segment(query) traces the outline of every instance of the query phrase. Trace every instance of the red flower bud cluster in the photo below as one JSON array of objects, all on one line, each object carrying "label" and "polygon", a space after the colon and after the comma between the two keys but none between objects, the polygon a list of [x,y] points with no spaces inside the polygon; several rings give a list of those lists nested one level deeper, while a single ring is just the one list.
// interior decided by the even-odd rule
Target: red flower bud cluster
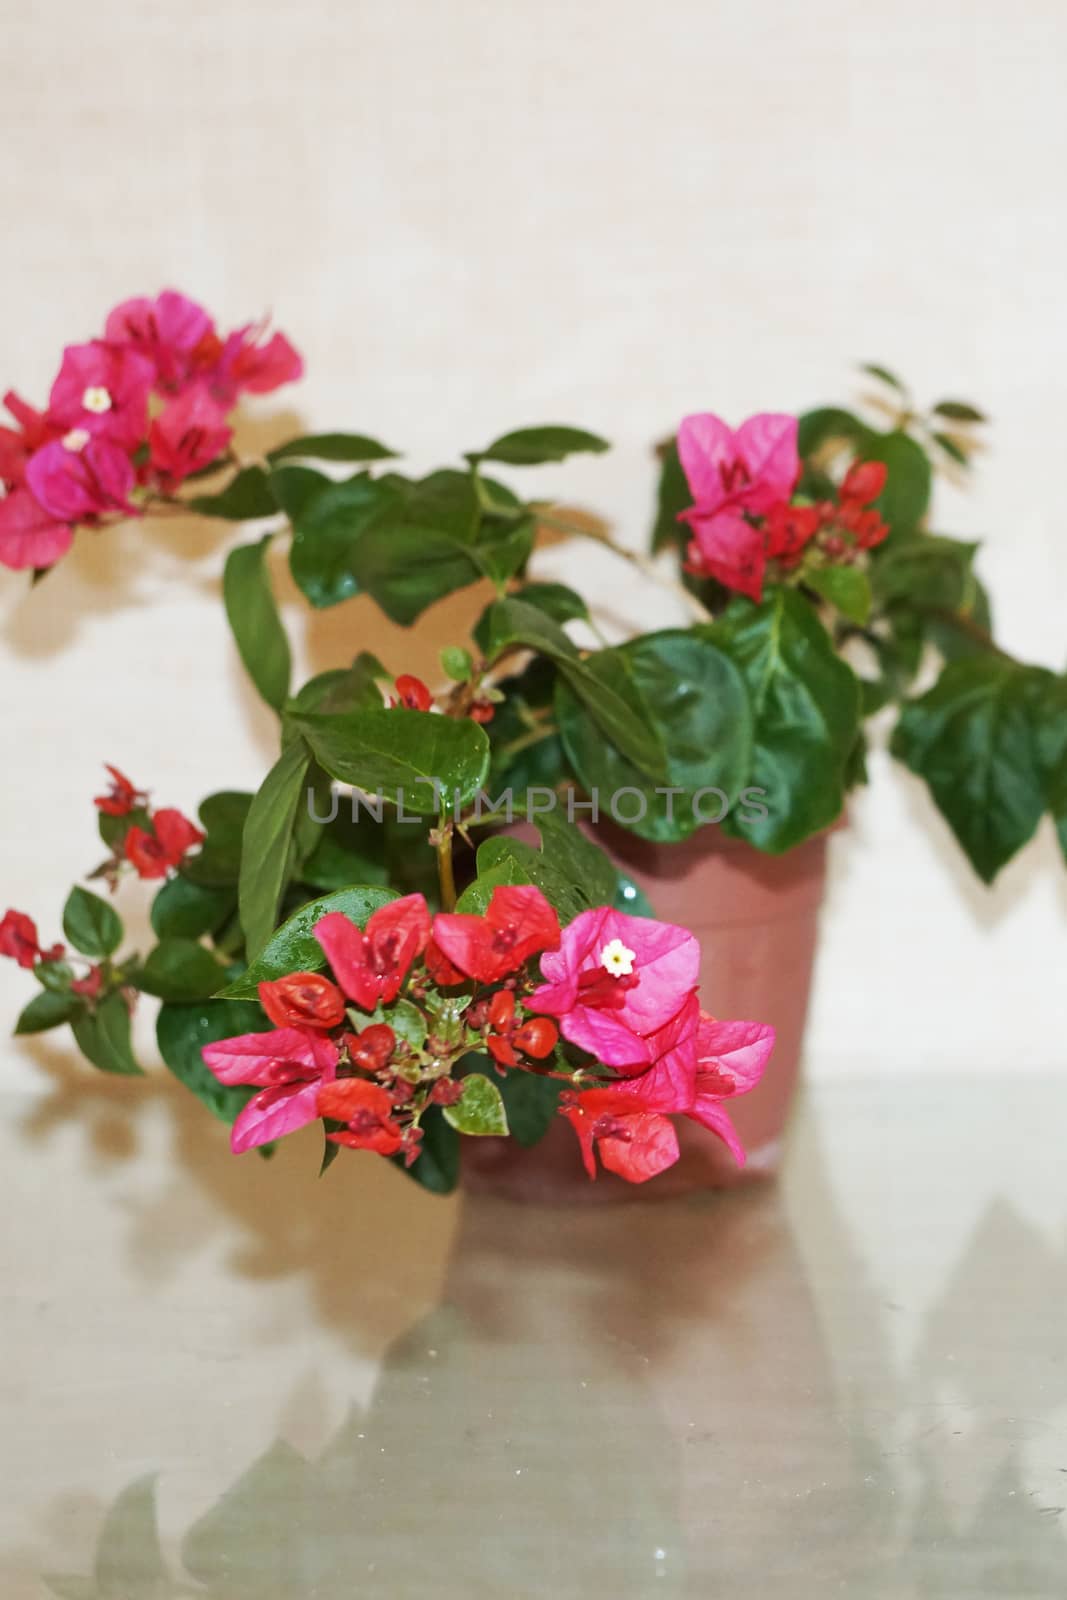
[{"label": "red flower bud cluster", "polygon": [[532,957],[559,946],[558,915],[534,886],[497,887],[484,914],[447,913],[432,918],[423,896],[415,893],[380,906],[361,928],[339,911],[325,914],[313,930],[333,976],[307,969],[260,982],[257,993],[274,1030],[245,1035],[204,1047],[204,1063],[225,1084],[253,1084],[258,1090],[233,1124],[233,1149],[241,1152],[320,1118],[325,1118],[329,1142],[415,1161],[421,1149],[423,1115],[432,1105],[460,1118],[468,1079],[455,1071],[475,1052],[485,1052],[500,1070],[530,1070],[553,1054],[560,1034],[555,1021],[529,1013],[525,1001],[534,983],[526,968]]},{"label": "red flower bud cluster", "polygon": [[110,859],[100,871],[113,887],[123,864],[130,865],[140,878],[148,880],[160,879],[179,868],[190,850],[203,842],[205,834],[177,808],[149,809],[148,791],[139,788],[116,767],[106,764],[112,783],[108,793],[95,797],[94,804],[101,813],[112,818],[137,817],[114,840]]},{"label": "red flower bud cluster", "polygon": [[36,925],[27,914],[9,908],[0,921],[0,955],[14,960],[23,968],[32,969],[38,961],[48,962],[61,960],[65,952],[64,944],[58,943],[44,950],[40,945]]}]

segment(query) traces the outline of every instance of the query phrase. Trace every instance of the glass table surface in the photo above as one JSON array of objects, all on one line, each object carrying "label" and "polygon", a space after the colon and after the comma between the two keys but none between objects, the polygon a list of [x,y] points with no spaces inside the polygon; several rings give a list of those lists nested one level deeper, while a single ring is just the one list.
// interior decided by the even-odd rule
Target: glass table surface
[{"label": "glass table surface", "polygon": [[94,1079],[45,1052],[40,1093],[0,1097],[4,1203],[2,1298],[0,1596],[110,1600],[338,1600],[342,1597],[698,1596],[1061,1599],[1067,1594],[1067,1077],[847,1080],[809,1089],[798,1112],[781,1181],[716,1195],[560,1211],[478,1196],[430,1197],[375,1157],[341,1159],[320,1182],[314,1132],[287,1141],[272,1161],[230,1157],[225,1134],[178,1085]]}]

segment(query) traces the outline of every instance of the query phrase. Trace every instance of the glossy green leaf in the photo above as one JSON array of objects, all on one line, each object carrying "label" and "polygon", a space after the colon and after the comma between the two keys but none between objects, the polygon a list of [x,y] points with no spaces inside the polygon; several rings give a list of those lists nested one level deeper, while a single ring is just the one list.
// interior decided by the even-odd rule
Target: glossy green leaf
[{"label": "glossy green leaf", "polygon": [[508,1122],[500,1090],[495,1082],[480,1073],[471,1073],[463,1079],[463,1095],[456,1103],[442,1108],[445,1121],[460,1133],[473,1136],[508,1136]]},{"label": "glossy green leaf", "polygon": [[830,825],[839,816],[844,800],[846,766],[856,738],[860,705],[859,683],[851,669],[839,658],[828,635],[809,604],[796,590],[779,589],[760,605],[738,598],[707,634],[729,657],[746,681],[753,719],[754,747],[746,786],[762,790],[766,817],[745,820],[741,810],[731,813],[723,825],[724,831],[746,839],[758,848],[777,855]]},{"label": "glossy green leaf", "polygon": [[818,568],[804,573],[804,583],[833,605],[844,617],[862,626],[869,620],[872,600],[870,583],[866,573],[859,567],[844,565]]},{"label": "glossy green leaf", "polygon": [[313,493],[308,478],[294,479],[289,467],[275,474],[293,526],[290,566],[294,580],[315,607],[330,607],[360,592],[362,568],[359,553],[367,533],[403,501],[403,492],[389,481],[360,474],[339,484],[325,479]]},{"label": "glossy green leaf", "polygon": [[982,880],[990,884],[1002,867],[1032,836],[1047,802],[1040,749],[1033,721],[1034,671],[995,656],[976,656],[949,663],[931,690],[905,707],[892,738],[891,750],[926,782],[935,801]]},{"label": "glossy green leaf", "polygon": [[202,515],[230,521],[243,521],[277,515],[278,507],[271,486],[271,478],[262,467],[250,466],[239,471],[220,493],[195,497],[186,503],[191,509]]},{"label": "glossy green leaf", "polygon": [[602,453],[610,448],[609,442],[583,429],[559,425],[545,425],[516,430],[499,437],[483,452],[478,453],[478,458],[511,465],[536,465],[561,461],[574,454],[585,453]]},{"label": "glossy green leaf", "polygon": [[388,834],[385,824],[361,809],[353,818],[351,798],[347,794],[337,796],[338,815],[324,825],[314,848],[300,869],[301,881],[319,890],[343,889],[353,884],[381,884],[389,881]]},{"label": "glossy green leaf", "polygon": [[374,910],[398,897],[391,889],[376,885],[348,887],[311,900],[294,912],[272,936],[244,973],[219,992],[221,998],[247,1000],[256,999],[260,982],[274,979],[295,971],[317,971],[326,965],[326,958],[312,931],[321,918],[331,912],[341,912],[363,928]]},{"label": "glossy green leaf", "polygon": [[269,1031],[273,1026],[258,1005],[225,1000],[212,1000],[193,1004],[163,1004],[158,1015],[156,1033],[161,1055],[168,1069],[222,1122],[230,1126],[256,1089],[243,1086],[221,1085],[203,1061],[202,1050],[206,1045],[243,1034]]},{"label": "glossy green leaf", "polygon": [[151,922],[153,930],[159,939],[178,938],[197,939],[216,930],[236,906],[236,898],[232,887],[200,885],[179,875],[165,882],[155,896],[151,910]]},{"label": "glossy green leaf", "polygon": [[477,850],[477,877],[462,896],[459,909],[483,914],[494,890],[498,885],[528,883],[537,886],[557,911],[563,924],[569,923],[579,912],[613,901],[616,884],[615,867],[603,851],[557,811],[537,816],[534,822],[541,836],[540,848],[511,835],[496,835],[484,841]]},{"label": "glossy green leaf", "polygon": [[550,582],[525,583],[513,598],[521,603],[534,606],[559,624],[572,620],[589,620],[589,612],[585,601],[576,591],[563,584]]},{"label": "glossy green leaf", "polygon": [[67,940],[82,954],[98,959],[112,955],[120,944],[123,934],[122,921],[111,905],[91,892],[76,886],[71,892],[64,907],[62,923]]},{"label": "glossy green leaf", "polygon": [[44,989],[33,998],[23,1009],[18,1018],[14,1031],[16,1035],[27,1035],[42,1032],[73,1020],[85,1007],[85,1001],[68,991],[62,992]]},{"label": "glossy green leaf", "polygon": [[569,683],[557,687],[556,710],[564,749],[576,778],[588,793],[597,793],[602,814],[642,837],[665,842],[684,838],[736,799],[750,766],[752,730],[747,691],[737,668],[709,637],[698,630],[668,630],[642,637],[590,658],[589,668],[614,688],[638,723],[649,728],[659,747],[658,769],[652,780],[602,735],[577,700]]},{"label": "glossy green leaf", "polygon": [[[519,859],[520,852],[511,851],[510,842],[507,849],[493,851],[483,858],[476,877],[468,884],[457,901],[456,910],[461,913],[484,916],[496,887],[531,883],[533,879],[527,869],[525,861]],[[529,846],[523,846],[523,851],[529,851]],[[490,856],[496,857],[490,865]]]},{"label": "glossy green leaf", "polygon": [[83,1055],[102,1072],[123,1075],[143,1075],[142,1070],[133,1057],[131,1043],[130,1018],[126,1005],[120,994],[113,993],[102,1000],[93,1011],[88,1011],[74,1018],[71,1024],[74,1037]]},{"label": "glossy green leaf", "polygon": [[362,463],[395,458],[396,453],[369,436],[345,433],[328,433],[302,436],[286,442],[268,452],[267,459],[273,463],[291,459],[314,460],[348,463]]},{"label": "glossy green leaf", "polygon": [[871,580],[874,597],[883,605],[895,601],[905,602],[912,607],[956,610],[965,608],[974,595],[976,582],[972,569],[978,545],[942,536],[921,534],[916,537],[888,544],[877,552],[871,568]]},{"label": "glossy green leaf", "polygon": [[292,718],[324,770],[335,778],[372,794],[380,790],[391,802],[401,795],[406,811],[423,815],[437,815],[441,792],[463,804],[469,802],[483,784],[488,770],[489,742],[482,728],[473,722],[399,708],[326,715],[311,714]]},{"label": "glossy green leaf", "polygon": [[309,751],[301,739],[287,746],[252,801],[243,830],[238,899],[240,917],[249,958],[257,956],[274,931],[280,900],[291,873],[291,847],[300,809],[305,803],[305,791],[310,760]]},{"label": "glossy green leaf", "polygon": [[517,645],[538,651],[554,662],[572,691],[598,727],[624,757],[648,777],[661,778],[666,770],[662,744],[646,721],[641,703],[626,692],[625,672],[620,669],[615,652],[601,651],[583,661],[576,646],[552,618],[535,606],[514,598],[492,603],[475,627],[475,638],[490,661],[509,648]]},{"label": "glossy green leaf", "polygon": [[545,1136],[556,1119],[560,1093],[565,1086],[560,1080],[525,1071],[509,1071],[498,1085],[506,1116],[510,1135],[520,1147],[529,1148],[535,1145]]},{"label": "glossy green leaf", "polygon": [[222,984],[224,973],[219,963],[206,947],[192,938],[172,937],[163,939],[147,956],[137,976],[137,986],[142,990],[166,1001],[187,1002],[210,998]]},{"label": "glossy green leaf", "polygon": [[636,916],[655,917],[655,910],[645,892],[625,873],[619,872],[617,876],[616,888],[611,902],[617,910]]},{"label": "glossy green leaf", "polygon": [[263,700],[277,711],[288,697],[291,666],[289,642],[273,595],[266,560],[272,538],[268,534],[261,541],[233,548],[226,560],[223,583],[225,609],[243,664]]},{"label": "glossy green leaf", "polygon": [[306,682],[289,703],[286,711],[334,713],[358,709],[380,708],[383,704],[381,683],[391,683],[392,676],[377,657],[368,652],[360,652],[350,667],[327,670]]}]

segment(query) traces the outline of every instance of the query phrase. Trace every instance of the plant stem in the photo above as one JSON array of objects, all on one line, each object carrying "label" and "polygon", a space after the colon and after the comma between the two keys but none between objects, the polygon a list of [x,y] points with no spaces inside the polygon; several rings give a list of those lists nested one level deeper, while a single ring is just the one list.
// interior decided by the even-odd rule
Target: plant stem
[{"label": "plant stem", "polygon": [[501,761],[555,735],[559,731],[555,725],[550,723],[533,728],[500,748],[498,753]]},{"label": "plant stem", "polygon": [[538,523],[568,535],[590,539],[611,550],[657,584],[671,591],[684,602],[691,616],[700,621],[712,621],[712,615],[697,597],[681,583],[665,575],[652,557],[619,544],[606,530],[582,525],[534,506],[533,513]]},{"label": "plant stem", "polygon": [[441,906],[443,911],[450,913],[455,909],[457,899],[453,866],[452,843],[452,823],[444,817],[432,835],[436,850]]}]

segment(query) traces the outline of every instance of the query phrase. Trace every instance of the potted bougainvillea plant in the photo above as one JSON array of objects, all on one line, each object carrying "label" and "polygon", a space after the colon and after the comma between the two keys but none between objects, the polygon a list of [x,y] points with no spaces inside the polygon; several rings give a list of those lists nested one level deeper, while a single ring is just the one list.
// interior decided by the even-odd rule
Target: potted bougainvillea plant
[{"label": "potted bougainvillea plant", "polygon": [[[43,945],[29,915],[11,909],[0,924],[0,951],[31,971],[39,986],[16,1024],[22,1035],[68,1025],[84,1057],[103,1072],[136,1073],[129,1013],[142,994],[161,1001],[156,1034],[164,1062],[231,1130],[234,1151],[265,1150],[297,1127],[321,1124],[324,1168],[346,1146],[385,1155],[435,1191],[453,1187],[463,1161],[472,1181],[543,1195],[567,1172],[670,1187],[723,1181],[745,1156],[737,1125],[770,1167],[800,1049],[826,837],[864,773],[864,719],[897,704],[892,748],[925,782],[979,874],[989,882],[1050,809],[1067,845],[1067,680],[1009,657],[991,638],[988,598],[972,567],[976,546],[928,531],[932,469],[965,469],[981,415],[958,400],[918,411],[890,373],[871,369],[895,400],[888,428],[841,409],[755,416],[734,430],[713,413],[688,416],[661,450],[659,504],[649,552],[621,547],[601,524],[521,493],[524,470],[608,447],[588,431],[556,425],[521,428],[415,479],[376,438],[348,432],[295,437],[250,460],[234,449],[233,412],[243,394],[265,394],[301,376],[301,359],[284,335],[250,324],[224,337],[197,303],[170,291],[116,307],[98,339],[66,349],[45,410],[7,395],[13,425],[0,429],[0,562],[40,578],[81,538],[126,518],[181,514],[254,525],[234,541],[223,572],[224,607],[244,668],[279,722],[279,756],[256,792],[214,791],[192,821],[113,766],[96,805],[106,858],[65,904],[61,940]],[[482,581],[493,591],[467,639],[444,648],[437,690],[363,652],[297,687],[266,559],[273,540],[286,539],[294,583],[316,608],[368,594],[392,621],[413,626],[443,596]],[[526,576],[543,531],[595,538],[675,595],[680,623],[609,645],[575,589]],[[153,884],[153,949],[125,953],[123,926],[105,891],[127,875]]]}]

